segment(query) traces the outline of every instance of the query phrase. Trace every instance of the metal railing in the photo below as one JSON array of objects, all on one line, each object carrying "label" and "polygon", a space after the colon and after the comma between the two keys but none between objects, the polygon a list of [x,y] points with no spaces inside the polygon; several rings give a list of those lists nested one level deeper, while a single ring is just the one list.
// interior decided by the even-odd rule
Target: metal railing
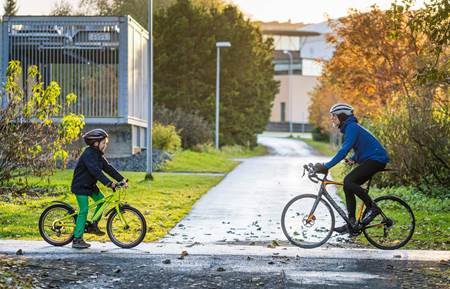
[{"label": "metal railing", "polygon": [[[8,60],[18,60],[22,62],[23,75],[26,76],[31,65],[37,65],[41,73],[45,84],[55,81],[61,86],[61,95],[59,100],[60,104],[66,95],[73,92],[78,96],[78,100],[71,108],[74,112],[83,114],[87,117],[117,117],[119,104],[119,43],[120,23],[112,19],[90,18],[85,18],[81,21],[75,17],[58,17],[54,18],[46,17],[10,17],[3,24],[3,49],[7,49]],[[30,95],[31,87],[25,86],[26,82],[23,76],[21,80],[26,95]]]}]

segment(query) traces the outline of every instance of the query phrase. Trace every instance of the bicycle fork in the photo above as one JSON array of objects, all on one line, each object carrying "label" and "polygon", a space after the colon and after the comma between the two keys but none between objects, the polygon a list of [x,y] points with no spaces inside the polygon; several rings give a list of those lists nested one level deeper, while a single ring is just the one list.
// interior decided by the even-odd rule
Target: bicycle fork
[{"label": "bicycle fork", "polygon": [[316,220],[314,213],[321,199],[323,192],[323,186],[321,186],[321,187],[318,194],[316,199],[306,220],[307,225],[308,224],[311,223],[311,222]]}]

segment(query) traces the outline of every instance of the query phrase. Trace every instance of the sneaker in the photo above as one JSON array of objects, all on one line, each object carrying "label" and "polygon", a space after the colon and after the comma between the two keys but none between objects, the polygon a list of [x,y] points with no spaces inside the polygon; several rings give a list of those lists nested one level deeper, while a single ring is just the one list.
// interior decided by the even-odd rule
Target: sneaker
[{"label": "sneaker", "polygon": [[369,208],[367,212],[361,222],[361,224],[365,226],[369,224],[375,217],[381,213],[381,209],[378,206],[374,205],[370,208]]},{"label": "sneaker", "polygon": [[94,222],[92,223],[88,223],[86,227],[85,233],[93,234],[99,236],[104,236],[105,234],[105,232],[101,231],[98,226],[98,222]]},{"label": "sneaker", "polygon": [[87,243],[81,238],[74,238],[72,244],[72,248],[79,249],[85,249],[90,247],[91,245]]}]

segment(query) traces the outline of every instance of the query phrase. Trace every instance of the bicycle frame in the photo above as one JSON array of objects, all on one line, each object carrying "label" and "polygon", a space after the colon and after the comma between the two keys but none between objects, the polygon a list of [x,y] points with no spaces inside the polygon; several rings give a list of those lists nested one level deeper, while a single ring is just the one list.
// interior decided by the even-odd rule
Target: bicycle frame
[{"label": "bicycle frame", "polygon": [[[120,209],[121,203],[121,199],[120,190],[118,190],[111,194],[100,200],[96,201],[92,204],[88,206],[88,212],[93,210],[100,204],[104,203],[97,212],[91,217],[90,222],[97,221],[100,219],[104,211],[112,205],[113,208],[107,213],[108,215],[111,210],[115,209],[117,212],[120,219],[124,225],[128,225]],[[69,219],[78,214],[78,212],[76,211],[71,214],[67,215],[60,219],[55,220],[53,225],[58,222],[62,222]],[[72,225],[67,225],[65,226],[69,227]]]},{"label": "bicycle frame", "polygon": [[[327,191],[326,188],[327,185],[338,185],[343,186],[343,183],[332,181],[326,179],[327,175],[321,180],[321,185],[317,197],[309,214],[307,220],[307,222],[311,221],[315,218],[314,213],[319,203],[319,202],[323,195],[329,203],[338,213],[345,221],[348,224],[350,224],[350,221],[343,209],[340,207]],[[360,223],[365,206],[363,202],[362,202],[359,209],[357,216],[357,223]],[[384,226],[384,223],[378,224],[373,224],[365,226],[365,228]],[[371,179],[370,178],[367,188],[368,190],[370,187]],[[386,218],[382,212],[383,217]]]}]

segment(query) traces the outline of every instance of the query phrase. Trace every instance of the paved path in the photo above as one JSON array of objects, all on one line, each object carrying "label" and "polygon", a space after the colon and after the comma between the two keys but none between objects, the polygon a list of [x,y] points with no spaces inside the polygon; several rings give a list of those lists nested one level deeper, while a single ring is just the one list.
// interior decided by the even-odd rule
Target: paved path
[{"label": "paved path", "polygon": [[[242,160],[241,164],[233,171],[226,176],[222,182],[213,188],[196,203],[191,211],[162,241],[170,243],[204,243],[233,242],[238,243],[265,242],[273,240],[286,240],[280,227],[280,220],[282,211],[286,203],[293,197],[301,193],[317,193],[319,186],[311,182],[306,177],[301,179],[301,168],[304,163],[323,161],[327,159],[316,155],[307,145],[302,142],[285,138],[267,137],[262,136],[258,141],[269,148],[270,155]],[[337,198],[331,187],[330,192]]]}]

